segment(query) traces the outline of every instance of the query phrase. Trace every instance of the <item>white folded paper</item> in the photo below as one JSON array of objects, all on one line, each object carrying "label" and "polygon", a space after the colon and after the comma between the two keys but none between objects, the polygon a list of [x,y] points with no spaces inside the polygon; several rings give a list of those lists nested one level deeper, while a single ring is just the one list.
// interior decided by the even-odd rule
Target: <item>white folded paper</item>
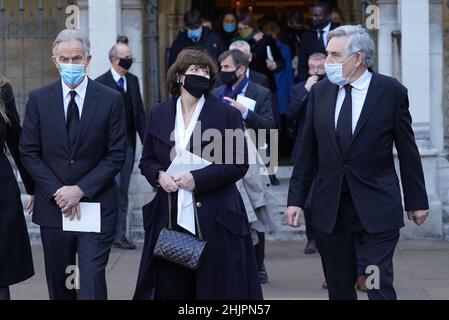
[{"label": "white folded paper", "polygon": [[[195,170],[199,170],[204,168],[211,164],[210,162],[193,154],[185,149],[181,149],[167,170],[168,174],[176,178],[184,174]],[[178,198],[177,207],[178,211],[177,220],[177,224],[179,225],[193,234],[195,234],[195,224],[194,207],[192,193],[186,190],[180,189],[178,191]]]},{"label": "white folded paper", "polygon": [[82,232],[86,232],[101,233],[101,203],[80,203],[80,208],[81,218],[79,221],[76,217],[71,221],[62,214],[63,224],[63,231]]},{"label": "white folded paper", "polygon": [[267,57],[270,61],[274,61],[274,58],[272,53],[271,48],[270,46],[266,46],[267,56]]},{"label": "white folded paper", "polygon": [[247,108],[252,111],[254,111],[256,105],[256,101],[252,99],[242,95],[238,95],[236,101],[240,103]]},{"label": "white folded paper", "polygon": [[184,149],[181,149],[179,153],[175,158],[166,172],[173,177],[178,177],[186,173],[193,171],[202,169],[206,167],[212,163]]}]

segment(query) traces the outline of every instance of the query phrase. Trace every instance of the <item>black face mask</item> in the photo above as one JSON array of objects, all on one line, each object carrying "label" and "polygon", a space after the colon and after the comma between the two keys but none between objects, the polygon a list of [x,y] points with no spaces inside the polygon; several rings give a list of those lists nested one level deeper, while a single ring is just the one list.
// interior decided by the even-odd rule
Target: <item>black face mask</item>
[{"label": "black face mask", "polygon": [[232,86],[237,82],[239,77],[237,76],[236,71],[231,71],[227,72],[221,71],[220,74],[221,74],[221,78],[224,84],[229,85],[227,86]]},{"label": "black face mask", "polygon": [[207,78],[202,76],[189,74],[190,75],[185,75],[184,85],[183,85],[186,90],[193,96],[197,98],[199,98],[203,95],[207,95],[209,93],[211,86],[210,79]]},{"label": "black face mask", "polygon": [[327,75],[325,74],[321,75],[317,75],[318,79],[318,81],[320,81]]},{"label": "black face mask", "polygon": [[322,19],[312,18],[311,21],[311,26],[315,29],[320,29],[324,27],[326,23],[326,21]]},{"label": "black face mask", "polygon": [[133,59],[128,59],[120,58],[119,61],[120,59],[119,64],[119,66],[126,70],[129,70],[133,64]]}]

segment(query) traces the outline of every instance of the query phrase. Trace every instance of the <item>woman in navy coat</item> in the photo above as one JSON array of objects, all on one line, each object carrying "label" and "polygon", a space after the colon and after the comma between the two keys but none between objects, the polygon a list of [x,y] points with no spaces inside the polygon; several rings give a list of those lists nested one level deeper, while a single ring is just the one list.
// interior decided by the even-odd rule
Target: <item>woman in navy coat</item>
[{"label": "woman in navy coat", "polygon": [[[24,168],[22,164],[19,152],[19,143],[21,130],[19,116],[16,109],[12,86],[0,77],[0,300],[10,300],[9,286],[23,281],[34,275],[32,256],[29,237],[28,234],[20,194],[20,190],[11,166],[5,153],[5,144],[7,145],[19,171],[28,194],[34,195],[34,182]],[[32,201],[30,201],[28,207],[30,211],[32,207]]]},{"label": "woman in navy coat", "polygon": [[[232,152],[225,153],[225,144],[229,135],[225,138],[225,129],[231,129],[240,132],[243,138],[243,125],[241,113],[208,94],[213,87],[217,68],[214,60],[203,51],[196,49],[186,49],[179,54],[177,59],[168,72],[169,85],[172,98],[152,108],[148,122],[140,168],[142,173],[151,185],[158,188],[157,193],[152,201],[144,207],[143,214],[145,233],[145,241],[134,299],[178,300],[233,299],[262,299],[262,291],[258,280],[255,258],[251,240],[249,225],[242,200],[234,183],[244,176],[248,168],[245,142],[231,148]],[[174,202],[179,201],[180,193],[185,200],[190,191],[195,199],[192,205],[196,206],[202,234],[207,243],[199,270],[193,271],[153,256],[154,248],[161,230],[168,225],[168,195],[173,196]],[[184,121],[185,128],[190,126],[192,120],[196,130],[190,137],[186,150],[204,158],[203,151],[222,142],[223,158],[232,159],[231,164],[215,161],[205,168],[187,173],[180,177],[172,177],[165,172],[173,160],[174,150],[179,151],[178,126],[184,126],[177,121]],[[208,129],[213,129],[221,134],[219,138],[196,141],[195,132],[203,133]],[[196,234],[198,230],[191,231],[175,223],[177,231]],[[174,210],[173,221],[181,221],[176,219],[177,210]]]}]

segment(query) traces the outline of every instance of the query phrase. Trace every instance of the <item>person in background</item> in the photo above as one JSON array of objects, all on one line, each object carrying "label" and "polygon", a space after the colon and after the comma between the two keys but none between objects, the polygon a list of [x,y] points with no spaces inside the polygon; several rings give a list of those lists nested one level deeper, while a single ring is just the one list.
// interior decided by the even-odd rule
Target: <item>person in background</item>
[{"label": "person in background", "polygon": [[[250,44],[252,56],[252,60],[249,68],[266,75],[268,78],[270,88],[272,95],[272,103],[273,115],[275,120],[276,128],[280,128],[280,121],[278,101],[277,96],[277,90],[275,77],[275,73],[283,70],[285,66],[285,62],[275,40],[270,36],[265,34],[259,30],[258,24],[249,13],[244,13],[238,20],[238,25],[239,39],[247,41]],[[270,179],[272,185],[279,185],[280,183],[275,174],[275,172],[270,172]],[[272,52],[270,57],[267,52]],[[268,145],[268,153],[270,149]]]},{"label": "person in background", "polygon": [[213,30],[213,24],[211,20],[204,18],[202,20],[202,27],[209,28],[211,30]]},{"label": "person in background", "polygon": [[280,152],[283,157],[290,157],[293,144],[293,142],[288,133],[288,121],[287,117],[288,101],[290,90],[294,82],[294,73],[291,62],[292,60],[292,54],[289,46],[285,43],[281,41],[281,27],[275,22],[268,22],[263,29],[265,33],[269,35],[275,40],[284,60],[286,62],[285,67],[283,70],[276,72],[275,77],[279,110],[280,120]]},{"label": "person in background", "polygon": [[301,44],[301,37],[305,30],[305,24],[303,15],[302,11],[298,9],[295,9],[288,12],[287,19],[287,29],[285,37],[292,53],[292,67],[294,71],[294,77],[295,81],[297,81],[299,69],[298,71],[299,56],[299,52]]},{"label": "person in background", "polygon": [[337,27],[338,27],[345,24],[344,18],[343,14],[339,8],[334,8],[331,10],[330,19],[331,23],[332,23]]},{"label": "person in background", "polygon": [[326,54],[326,48],[328,41],[328,33],[337,27],[330,20],[330,14],[331,10],[329,5],[323,1],[311,7],[310,11],[311,17],[311,25],[312,29],[306,31],[302,34],[301,41],[301,45],[299,53],[299,81],[305,81],[308,77],[308,59],[311,54],[319,52]]},{"label": "person in background", "polygon": [[237,35],[237,17],[235,11],[232,9],[225,9],[221,17],[219,26],[218,27],[220,31],[219,32],[226,48],[230,48],[229,47],[233,40]]},{"label": "person in background", "polygon": [[35,184],[32,178],[23,165],[19,150],[19,145],[21,130],[19,115],[17,111],[12,86],[0,74],[0,175],[1,179],[0,188],[0,301],[5,300],[10,300],[10,286],[26,280],[34,275],[34,271],[32,253],[21,198],[20,191],[17,181],[10,163],[6,154],[6,148],[6,144],[18,169],[27,193],[31,196],[27,206],[28,213],[31,214],[33,209],[34,195]]},{"label": "person in background", "polygon": [[220,35],[215,32],[208,27],[202,27],[203,22],[201,14],[197,9],[192,9],[185,13],[184,18],[185,30],[180,32],[170,48],[168,64],[168,68],[172,65],[181,51],[186,48],[193,48],[193,47],[206,49],[209,54],[213,59],[218,60],[219,55],[226,50]]},{"label": "person in background", "polygon": [[127,157],[123,166],[120,172],[115,178],[118,188],[118,201],[119,199],[117,226],[117,232],[115,237],[114,246],[123,249],[135,249],[134,243],[127,236],[128,198],[128,192],[135,159],[137,132],[143,144],[146,122],[146,118],[138,78],[129,72],[134,62],[132,51],[126,44],[119,42],[110,49],[109,56],[111,67],[108,71],[96,79],[96,81],[113,89],[121,93],[125,102],[125,112],[127,127]]},{"label": "person in background", "polygon": [[[212,94],[220,98],[232,107],[240,111],[246,127],[257,131],[261,129],[268,131],[274,127],[274,122],[271,105],[271,94],[269,90],[253,82],[246,76],[249,63],[248,57],[242,51],[234,49],[224,52],[219,58],[221,70],[221,77],[225,85],[212,90]],[[265,230],[271,226],[265,218],[266,223],[256,230],[258,239],[255,249],[259,278],[262,283],[266,283],[268,279],[268,275],[264,264],[265,250]],[[256,104],[253,111],[249,109],[244,105],[237,101],[239,95],[252,99]],[[256,140],[254,143],[257,149],[260,150],[260,143]]]}]

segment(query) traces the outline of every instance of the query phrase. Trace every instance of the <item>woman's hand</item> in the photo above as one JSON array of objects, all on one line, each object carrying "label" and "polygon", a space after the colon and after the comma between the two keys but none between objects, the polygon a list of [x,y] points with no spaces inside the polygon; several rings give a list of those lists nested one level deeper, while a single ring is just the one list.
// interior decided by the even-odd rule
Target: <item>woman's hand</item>
[{"label": "woman's hand", "polygon": [[196,185],[192,174],[190,172],[176,178],[175,180],[179,188],[190,192],[194,192]]},{"label": "woman's hand", "polygon": [[170,193],[175,192],[179,189],[178,185],[175,180],[172,176],[163,171],[160,171],[159,178],[158,182],[165,192]]},{"label": "woman's hand", "polygon": [[27,205],[26,206],[26,210],[28,210],[28,214],[31,215],[32,215],[34,206],[34,198],[35,198],[33,194],[28,201]]}]

